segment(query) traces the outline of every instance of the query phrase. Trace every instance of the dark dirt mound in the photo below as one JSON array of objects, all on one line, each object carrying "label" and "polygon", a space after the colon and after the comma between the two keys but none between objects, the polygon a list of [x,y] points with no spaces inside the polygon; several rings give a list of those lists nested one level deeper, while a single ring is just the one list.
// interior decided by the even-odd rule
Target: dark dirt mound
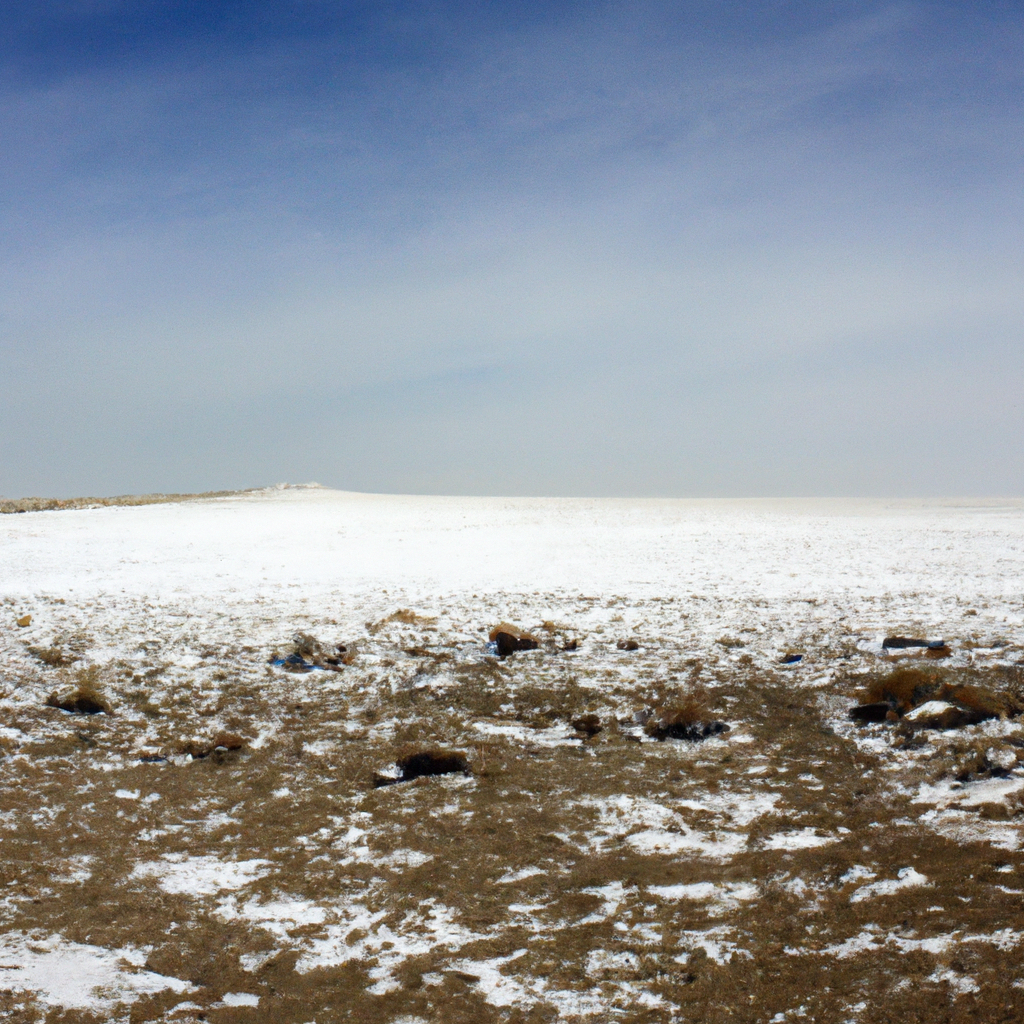
[{"label": "dark dirt mound", "polygon": [[668,739],[678,739],[699,742],[710,737],[729,731],[730,727],[727,723],[719,720],[708,722],[697,722],[685,724],[681,722],[674,721],[652,720],[645,727],[646,734],[659,741],[664,741]]},{"label": "dark dirt mound", "polygon": [[668,739],[679,739],[697,742],[729,730],[729,726],[724,722],[712,718],[709,712],[707,692],[701,687],[697,687],[673,703],[664,705],[648,716],[645,721],[644,731],[648,736],[661,741]]},{"label": "dark dirt mound", "polygon": [[927,640],[897,636],[892,636],[884,638],[882,645],[884,649],[900,649],[927,648],[930,646]]},{"label": "dark dirt mound", "polygon": [[578,732],[582,734],[585,738],[589,739],[602,732],[604,728],[598,715],[593,713],[589,713],[576,718],[571,723],[573,728]]},{"label": "dark dirt mound", "polygon": [[182,744],[181,753],[188,754],[195,759],[203,759],[217,752],[237,751],[243,748],[246,740],[238,734],[226,733],[220,733],[211,740],[192,740]]},{"label": "dark dirt mound", "polygon": [[53,692],[46,701],[47,706],[65,711],[70,713],[91,715],[103,713],[110,714],[110,707],[107,701],[98,691],[85,687],[81,687],[66,693]]},{"label": "dark dirt mound", "polygon": [[891,715],[893,719],[898,717],[893,705],[888,701],[880,701],[859,705],[850,709],[849,714],[851,720],[863,722],[882,722],[887,720]]},{"label": "dark dirt mound", "polygon": [[489,641],[496,643],[497,653],[500,658],[504,658],[516,652],[534,650],[539,648],[539,641],[535,636],[508,623],[503,622],[492,628],[489,633]]},{"label": "dark dirt mound", "polygon": [[414,752],[399,758],[396,763],[400,775],[394,778],[378,775],[374,780],[375,787],[390,785],[400,782],[411,781],[419,777],[452,774],[471,774],[467,758],[463,753],[436,749],[428,749]]},{"label": "dark dirt mound", "polygon": [[[1024,697],[1018,692],[958,681],[942,675],[940,669],[899,668],[883,678],[873,680],[860,691],[860,703],[847,712],[852,720],[863,722],[878,722],[902,719],[918,728],[957,728],[999,717],[1014,717],[1024,713]],[[950,706],[914,720],[912,712],[932,700]]]}]

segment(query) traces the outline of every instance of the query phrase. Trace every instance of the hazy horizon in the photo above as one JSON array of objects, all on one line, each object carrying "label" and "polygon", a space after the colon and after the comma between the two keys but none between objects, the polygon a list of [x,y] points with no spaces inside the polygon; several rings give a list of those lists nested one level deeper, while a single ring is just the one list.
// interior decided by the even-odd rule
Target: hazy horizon
[{"label": "hazy horizon", "polygon": [[0,256],[0,494],[11,497],[196,492],[314,479],[338,489],[384,493],[671,497],[1024,495],[1022,129],[1024,10],[1003,1],[979,9],[951,3],[436,3],[231,2],[197,8],[180,0],[69,0],[38,6],[15,0],[0,9],[0,227],[6,240]]}]

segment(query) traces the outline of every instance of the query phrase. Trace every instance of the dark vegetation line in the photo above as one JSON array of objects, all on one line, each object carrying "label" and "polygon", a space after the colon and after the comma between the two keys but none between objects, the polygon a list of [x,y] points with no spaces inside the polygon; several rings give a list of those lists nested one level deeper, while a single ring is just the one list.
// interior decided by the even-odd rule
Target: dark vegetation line
[{"label": "dark vegetation line", "polygon": [[104,497],[49,498],[33,497],[14,499],[0,499],[0,513],[7,514],[41,511],[70,510],[110,506],[134,506],[163,503],[181,502],[190,500],[218,498],[254,492],[260,488],[251,488],[242,490],[227,490],[196,493],[168,494],[158,493]]}]

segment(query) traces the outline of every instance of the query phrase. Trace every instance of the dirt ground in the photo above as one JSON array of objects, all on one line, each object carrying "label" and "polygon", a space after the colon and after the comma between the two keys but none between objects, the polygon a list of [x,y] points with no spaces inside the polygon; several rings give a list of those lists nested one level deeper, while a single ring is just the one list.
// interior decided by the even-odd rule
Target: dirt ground
[{"label": "dirt ground", "polygon": [[[71,632],[29,645],[0,672],[0,1017],[19,1024],[142,1021],[381,1022],[699,1021],[1014,1022],[1024,1018],[1024,724],[1011,714],[953,730],[912,730],[896,720],[857,725],[847,712],[895,662],[840,643],[790,666],[757,663],[727,638],[704,656],[649,635],[633,650],[619,649],[612,635],[581,635],[572,622],[524,623],[539,639],[538,649],[498,659],[487,642],[491,611],[455,630],[401,609],[352,637],[336,637],[323,621],[272,649],[180,639],[177,653],[150,641],[140,620],[134,656],[96,663],[88,634]],[[1014,651],[990,666],[909,654],[937,678],[1014,696],[1022,689]],[[82,971],[91,950],[116,953],[115,980],[85,997],[65,998],[18,981],[28,971]],[[401,757],[426,750],[461,752],[469,771],[391,783]],[[730,726],[702,741],[651,738],[648,724],[682,706],[692,718]],[[80,690],[94,695],[107,710],[88,715],[52,707]],[[181,671],[179,653],[192,642],[193,667]]]}]

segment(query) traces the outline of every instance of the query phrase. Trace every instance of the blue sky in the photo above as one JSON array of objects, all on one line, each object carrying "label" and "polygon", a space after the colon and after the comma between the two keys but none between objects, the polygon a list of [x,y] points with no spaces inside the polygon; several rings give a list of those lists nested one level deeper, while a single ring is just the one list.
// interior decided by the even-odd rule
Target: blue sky
[{"label": "blue sky", "polygon": [[358,490],[509,494],[711,495],[1024,494],[1024,284],[1022,196],[1024,14],[1017,3],[600,3],[54,2],[0,5],[0,443],[0,494],[96,494],[237,487],[307,479]]}]

